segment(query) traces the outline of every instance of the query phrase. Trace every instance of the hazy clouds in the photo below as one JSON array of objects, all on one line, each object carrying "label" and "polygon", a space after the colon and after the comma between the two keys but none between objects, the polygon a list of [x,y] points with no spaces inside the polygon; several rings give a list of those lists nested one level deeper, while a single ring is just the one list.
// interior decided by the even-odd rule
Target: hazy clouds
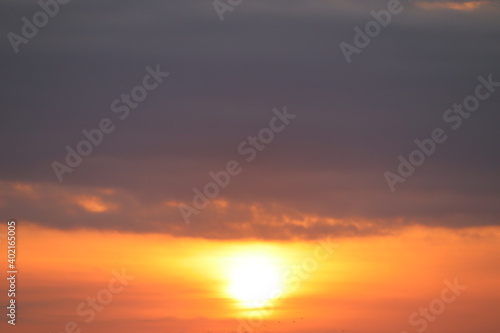
[{"label": "hazy clouds", "polygon": [[[58,14],[15,54],[6,36],[0,45],[3,55],[2,78],[1,147],[3,159],[0,167],[2,216],[60,228],[83,227],[160,232],[215,238],[252,237],[267,238],[316,237],[326,232],[342,235],[387,232],[404,225],[416,223],[454,227],[499,224],[499,136],[498,132],[500,91],[493,93],[449,138],[394,194],[390,192],[382,172],[397,169],[397,157],[415,149],[413,140],[428,137],[433,128],[443,126],[442,113],[474,91],[477,76],[490,74],[500,82],[499,7],[497,2],[485,3],[470,11],[404,2],[404,9],[348,66],[339,47],[340,41],[352,42],[355,26],[362,26],[371,19],[370,11],[386,8],[387,1],[245,1],[220,21],[210,1],[107,1],[72,2],[60,7]],[[268,124],[272,108],[286,106],[298,118],[234,178],[218,199],[186,226],[175,204],[192,200],[192,188],[201,186],[210,180],[207,172],[221,170],[229,159],[240,159],[236,145]],[[158,64],[172,75],[123,121],[115,120],[116,128],[60,185],[51,167],[52,160],[64,161],[66,145],[75,146],[82,138],[81,130],[95,128],[102,117],[116,118],[109,107],[112,101],[141,82],[145,66]],[[1,15],[1,33],[20,32],[23,16],[31,17],[39,8],[35,1],[3,1]]]}]

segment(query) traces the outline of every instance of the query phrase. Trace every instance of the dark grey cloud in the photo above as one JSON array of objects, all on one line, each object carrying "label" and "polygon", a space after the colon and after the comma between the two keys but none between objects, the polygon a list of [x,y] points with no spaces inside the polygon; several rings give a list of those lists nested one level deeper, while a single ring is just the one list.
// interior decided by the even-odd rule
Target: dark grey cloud
[{"label": "dark grey cloud", "polygon": [[[15,55],[5,34],[20,31],[22,15],[29,17],[39,8],[35,1],[6,1],[1,4],[0,31],[4,36],[0,45],[3,54],[0,141],[3,159],[0,170],[3,187],[1,214],[59,228],[83,227],[166,232],[178,235],[223,238],[254,236],[264,238],[313,237],[325,231],[347,234],[387,232],[410,223],[454,227],[499,224],[499,150],[500,92],[494,93],[436,152],[394,193],[390,192],[382,174],[397,167],[397,156],[414,150],[413,140],[427,138],[434,127],[443,127],[442,112],[474,91],[477,76],[491,74],[500,82],[498,2],[490,2],[472,11],[431,10],[404,3],[404,9],[348,66],[338,45],[342,41],[352,43],[354,28],[371,20],[370,11],[386,8],[387,1],[360,2],[244,1],[221,23],[210,1],[107,1],[70,2],[27,44]],[[194,186],[201,187],[209,180],[208,171],[221,169],[229,159],[243,160],[236,150],[239,143],[268,124],[272,108],[285,106],[298,117],[236,178],[220,197],[230,203],[229,209],[206,208],[189,228],[183,223],[177,208],[165,206],[165,202],[190,202]],[[116,130],[60,184],[51,169],[51,161],[64,159],[66,145],[75,146],[83,137],[80,130],[94,128],[103,117],[115,118]],[[157,65],[172,74],[125,121],[119,121],[109,108],[112,101],[142,81],[146,65]],[[94,195],[118,207],[104,213],[87,212],[74,202],[83,195]],[[13,184],[34,184],[38,197],[25,197],[12,189]],[[98,188],[115,189],[114,195],[104,196]],[[251,206],[259,207],[259,216],[252,215]]]}]

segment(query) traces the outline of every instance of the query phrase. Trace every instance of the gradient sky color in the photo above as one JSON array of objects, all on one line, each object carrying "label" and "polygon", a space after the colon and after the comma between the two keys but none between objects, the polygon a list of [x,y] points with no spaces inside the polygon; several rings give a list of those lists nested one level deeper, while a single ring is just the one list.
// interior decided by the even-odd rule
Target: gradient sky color
[{"label": "gradient sky color", "polygon": [[[495,83],[480,90],[491,93],[454,130],[444,114],[476,93],[481,76],[500,83],[500,1],[401,1],[402,10],[347,63],[340,46],[344,42],[355,45],[356,26],[363,29],[375,13],[388,8],[389,1],[244,0],[220,19],[212,1],[69,1],[15,53],[7,35],[22,34],[23,16],[30,20],[41,7],[35,0],[5,0],[0,3],[2,65],[0,126],[2,161],[0,165],[0,270],[6,271],[5,235],[9,218],[18,222],[18,325],[8,325],[2,311],[1,332],[63,332],[69,321],[75,332],[261,333],[417,333],[410,316],[442,298],[444,287],[456,280],[467,287],[418,333],[498,333],[500,234],[499,122],[500,92]],[[418,140],[427,140],[435,128],[442,128],[448,138],[392,192],[383,174],[388,170],[397,174],[400,156],[408,159]],[[75,149],[86,138],[82,131],[102,128],[102,119],[110,119],[114,127],[60,183],[54,172],[53,161],[65,163],[68,147]],[[179,210],[180,205],[194,207],[193,196],[234,160],[241,169],[187,224]],[[272,271],[280,281],[281,295],[260,308],[246,306],[230,287],[236,283],[250,289]],[[273,269],[258,271],[251,279],[236,281],[234,269],[249,259],[267,263]],[[113,299],[90,318],[84,302],[108,291]],[[248,161],[250,142],[268,127],[273,137]],[[120,100],[124,94],[131,94],[137,86],[147,87],[147,97],[133,107]],[[326,259],[317,261],[318,244],[329,240],[339,246]],[[2,309],[7,302],[7,280],[2,279],[0,294]],[[133,276],[121,288],[117,274]],[[285,111],[295,117],[284,120],[276,115]],[[304,265],[315,265],[304,274]]]}]

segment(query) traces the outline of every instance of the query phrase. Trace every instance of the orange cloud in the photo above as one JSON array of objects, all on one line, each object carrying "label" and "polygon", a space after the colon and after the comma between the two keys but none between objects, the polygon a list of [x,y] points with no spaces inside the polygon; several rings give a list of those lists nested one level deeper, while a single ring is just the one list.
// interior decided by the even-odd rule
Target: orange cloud
[{"label": "orange cloud", "polygon": [[94,196],[79,196],[81,197],[77,197],[76,202],[77,204],[86,210],[90,212],[97,213],[105,212],[112,209],[116,208],[116,206],[111,204],[105,203],[98,197]]},{"label": "orange cloud", "polygon": [[484,5],[489,4],[489,1],[469,1],[461,3],[453,2],[417,2],[416,5],[422,8],[431,10],[438,9],[449,9],[461,11],[471,11],[476,9]]}]

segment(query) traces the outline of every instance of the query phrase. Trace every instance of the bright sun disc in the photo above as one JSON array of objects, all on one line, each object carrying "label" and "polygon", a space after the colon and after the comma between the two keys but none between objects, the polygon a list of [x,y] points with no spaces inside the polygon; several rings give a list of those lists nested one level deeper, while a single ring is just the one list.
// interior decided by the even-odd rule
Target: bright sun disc
[{"label": "bright sun disc", "polygon": [[247,307],[257,307],[265,305],[265,303],[274,297],[280,292],[280,279],[279,271],[269,258],[262,256],[249,256],[238,258],[230,270],[230,281],[229,292],[232,296],[240,301]]}]

